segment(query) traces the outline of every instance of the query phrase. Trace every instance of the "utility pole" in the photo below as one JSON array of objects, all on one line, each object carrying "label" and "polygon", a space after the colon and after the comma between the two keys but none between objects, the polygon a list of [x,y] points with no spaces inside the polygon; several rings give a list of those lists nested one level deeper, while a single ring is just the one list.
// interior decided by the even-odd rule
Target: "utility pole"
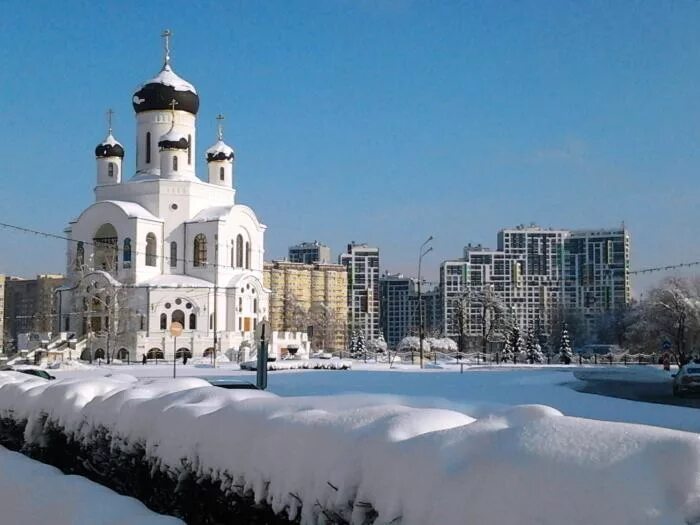
[{"label": "utility pole", "polygon": [[421,265],[423,256],[432,251],[432,247],[425,247],[429,242],[433,240],[432,234],[421,246],[419,251],[418,272],[418,300],[419,322],[419,340],[420,348],[419,352],[420,368],[423,368],[424,364],[424,356],[423,345],[424,337],[423,314],[422,307],[421,284]]}]

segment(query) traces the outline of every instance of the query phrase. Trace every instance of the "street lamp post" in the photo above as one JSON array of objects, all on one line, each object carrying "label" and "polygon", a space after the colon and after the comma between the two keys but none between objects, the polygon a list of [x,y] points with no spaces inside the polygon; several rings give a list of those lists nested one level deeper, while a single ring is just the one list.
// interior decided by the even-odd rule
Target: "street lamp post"
[{"label": "street lamp post", "polygon": [[419,352],[420,368],[423,368],[424,364],[424,356],[423,345],[424,337],[423,314],[422,307],[421,284],[421,272],[422,258],[432,250],[432,246],[427,247],[428,243],[433,240],[432,234],[420,247],[419,251],[418,272],[418,301],[419,323]]}]

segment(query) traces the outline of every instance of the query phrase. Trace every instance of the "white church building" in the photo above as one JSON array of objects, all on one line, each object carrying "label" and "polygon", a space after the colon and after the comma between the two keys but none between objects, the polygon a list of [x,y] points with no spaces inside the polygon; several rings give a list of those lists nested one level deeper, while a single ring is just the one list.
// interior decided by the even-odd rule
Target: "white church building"
[{"label": "white church building", "polygon": [[[264,226],[250,207],[235,202],[234,150],[224,142],[220,121],[217,141],[206,151],[207,171],[204,181],[196,173],[196,117],[200,102],[196,88],[176,74],[171,65],[166,31],[166,51],[163,69],[134,93],[132,101],[136,117],[135,173],[124,165],[125,148],[112,136],[111,121],[107,138],[96,147],[96,174],[95,201],[67,226],[67,285],[58,291],[60,331],[82,342],[78,347],[82,358],[105,358],[108,354],[119,359],[167,358],[174,356],[209,357],[213,351],[240,359],[249,359],[254,351],[254,334],[258,323],[268,315],[268,291],[263,286]],[[272,355],[285,345],[299,347],[299,356],[308,351],[308,341],[299,334],[273,334]],[[170,334],[171,324],[177,320],[185,328],[176,340]]]}]

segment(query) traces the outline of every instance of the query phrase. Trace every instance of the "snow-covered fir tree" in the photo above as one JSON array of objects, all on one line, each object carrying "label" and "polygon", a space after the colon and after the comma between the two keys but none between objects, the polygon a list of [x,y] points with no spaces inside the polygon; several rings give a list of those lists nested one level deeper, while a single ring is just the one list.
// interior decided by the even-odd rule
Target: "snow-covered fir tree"
[{"label": "snow-covered fir tree", "polygon": [[361,357],[365,355],[366,351],[365,341],[362,332],[359,332],[356,339],[355,344],[355,356]]},{"label": "snow-covered fir tree", "polygon": [[527,330],[526,343],[526,350],[528,362],[531,364],[538,363],[543,363],[544,358],[538,339],[534,333],[531,327]]},{"label": "snow-covered fir tree", "polygon": [[569,338],[568,330],[565,324],[562,329],[560,347],[559,346],[560,361],[565,364],[570,364],[572,360],[573,356]]}]

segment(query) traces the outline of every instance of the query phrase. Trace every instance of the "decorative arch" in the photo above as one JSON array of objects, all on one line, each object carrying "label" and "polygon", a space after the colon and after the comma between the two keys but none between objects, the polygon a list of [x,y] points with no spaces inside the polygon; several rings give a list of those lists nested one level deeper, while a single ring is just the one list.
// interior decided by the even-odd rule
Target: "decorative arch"
[{"label": "decorative arch", "polygon": [[173,268],[177,266],[177,244],[174,240],[170,244],[170,267]]},{"label": "decorative arch", "polygon": [[185,328],[185,315],[183,311],[179,309],[172,311],[171,319],[171,323],[178,322],[182,325],[183,329]]},{"label": "decorative arch", "polygon": [[157,257],[156,250],[156,237],[154,233],[151,232],[146,235],[146,245],[145,262],[146,266],[156,266],[156,261]]},{"label": "decorative arch", "polygon": [[208,347],[210,348],[205,349],[203,353],[203,357],[209,357],[213,354],[215,353],[215,349],[212,347]]},{"label": "decorative arch", "polygon": [[164,355],[160,348],[151,348],[147,353],[147,359],[163,359]]},{"label": "decorative arch", "polygon": [[97,229],[93,238],[94,248],[94,268],[108,271],[113,271],[117,268],[118,262],[118,235],[114,226],[110,223],[104,223]]},{"label": "decorative arch", "polygon": [[84,264],[84,245],[83,241],[78,241],[76,249],[75,268],[77,270],[81,269]]},{"label": "decorative arch", "polygon": [[95,350],[94,357],[94,359],[105,359],[105,350],[101,348],[97,348],[99,349]]},{"label": "decorative arch", "polygon": [[132,256],[131,239],[126,237],[123,242],[123,268],[127,269],[131,267]]},{"label": "decorative arch", "polygon": [[239,233],[236,238],[236,267],[241,268],[243,267],[244,259],[244,245],[243,236]]},{"label": "decorative arch", "polygon": [[129,351],[125,348],[120,348],[117,353],[117,359],[122,360],[128,360],[129,358]]},{"label": "decorative arch", "polygon": [[186,355],[188,359],[192,357],[192,353],[189,348],[183,347],[181,348],[180,348],[176,351],[175,356],[176,359],[181,358]]},{"label": "decorative arch", "polygon": [[207,239],[204,234],[200,233],[195,236],[194,241],[194,258],[193,262],[195,267],[204,266],[207,262]]}]

